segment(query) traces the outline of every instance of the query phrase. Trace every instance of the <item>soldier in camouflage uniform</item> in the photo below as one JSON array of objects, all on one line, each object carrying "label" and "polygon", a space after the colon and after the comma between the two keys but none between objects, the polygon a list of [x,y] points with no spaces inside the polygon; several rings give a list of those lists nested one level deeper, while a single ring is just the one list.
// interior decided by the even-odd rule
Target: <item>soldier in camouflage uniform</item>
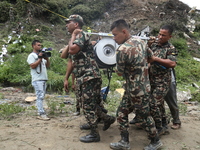
[{"label": "soldier in camouflage uniform", "polygon": [[104,125],[103,129],[104,131],[108,129],[109,128],[111,124],[115,122],[115,117],[110,116],[105,113],[100,106],[100,102],[101,100],[100,96],[101,86],[102,81],[99,69],[95,60],[95,57],[92,45],[90,41],[90,39],[89,35],[82,31],[81,29],[84,23],[82,17],[79,15],[71,15],[68,19],[64,20],[66,21],[66,26],[68,30],[69,33],[71,33],[71,38],[68,43],[69,47],[69,54],[71,54],[73,59],[69,59],[69,61],[71,60],[68,65],[69,68],[67,69],[66,78],[73,70],[76,80],[76,81],[79,86],[80,91],[79,93],[79,97],[80,97],[84,115],[90,127],[91,132],[87,135],[80,138],[81,143],[82,142],[96,142],[100,141],[100,136],[98,132],[97,126],[97,122],[98,118],[100,118],[104,121]]},{"label": "soldier in camouflage uniform", "polygon": [[[155,43],[151,40],[149,40],[148,44],[150,48],[153,52],[154,57],[151,57],[150,63],[151,63],[149,70],[149,74],[151,87],[151,113],[154,119],[156,126],[157,129],[160,135],[166,132],[167,126],[167,118],[165,112],[164,102],[164,98],[166,95],[169,89],[171,82],[171,68],[174,68],[176,65],[176,57],[177,53],[175,47],[167,41],[172,37],[173,28],[169,25],[164,25],[166,26],[161,27],[158,35],[158,39]],[[158,108],[160,113],[156,113],[154,112],[158,112]]]},{"label": "soldier in camouflage uniform", "polygon": [[[76,112],[73,114],[76,116],[80,115],[80,101],[78,95],[79,89],[78,91],[78,86],[75,82],[75,77],[73,72],[72,74],[72,90],[75,91],[76,99]],[[67,59],[71,59],[71,54],[70,56],[68,52],[69,50],[68,44],[67,46],[66,46],[60,50],[61,56],[61,58],[65,59],[69,58]],[[67,83],[65,87],[65,91],[68,92],[69,92],[68,84],[67,80],[68,82],[69,77],[66,77],[66,81],[67,79],[66,83]]]},{"label": "soldier in camouflage uniform", "polygon": [[125,20],[121,19],[114,22],[111,27],[112,34],[114,35],[114,39],[116,43],[121,44],[117,51],[117,71],[118,75],[122,76],[126,80],[125,87],[125,91],[119,106],[116,113],[119,126],[119,129],[121,133],[121,140],[116,143],[110,143],[110,148],[117,150],[121,149],[126,150],[130,149],[129,139],[129,135],[128,128],[129,130],[128,115],[130,113],[134,111],[141,117],[142,121],[142,127],[147,131],[149,139],[151,139],[151,143],[143,149],[148,150],[155,150],[163,145],[159,138],[156,130],[154,121],[150,114],[149,99],[150,86],[148,70],[147,53],[146,45],[144,41],[137,38],[133,38],[130,34],[129,27]]}]

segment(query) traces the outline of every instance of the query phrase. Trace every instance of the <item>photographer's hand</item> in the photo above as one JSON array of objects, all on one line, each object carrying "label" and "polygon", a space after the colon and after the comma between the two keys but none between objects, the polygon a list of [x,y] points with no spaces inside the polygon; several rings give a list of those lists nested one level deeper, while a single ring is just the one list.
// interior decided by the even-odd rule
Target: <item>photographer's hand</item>
[{"label": "photographer's hand", "polygon": [[50,62],[48,57],[43,58],[46,60],[46,67],[48,68],[50,66]]},{"label": "photographer's hand", "polygon": [[38,60],[31,64],[30,65],[31,68],[34,69],[42,62],[42,58],[38,58]]}]

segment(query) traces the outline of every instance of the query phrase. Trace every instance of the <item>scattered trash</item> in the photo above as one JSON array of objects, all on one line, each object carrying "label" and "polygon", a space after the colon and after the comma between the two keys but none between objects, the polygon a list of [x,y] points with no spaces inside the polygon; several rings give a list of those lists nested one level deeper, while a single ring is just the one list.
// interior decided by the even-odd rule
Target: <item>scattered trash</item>
[{"label": "scattered trash", "polygon": [[27,102],[31,102],[36,100],[36,97],[26,97],[25,101]]},{"label": "scattered trash", "polygon": [[62,103],[69,105],[74,105],[74,103],[68,100],[69,101],[65,101]]}]

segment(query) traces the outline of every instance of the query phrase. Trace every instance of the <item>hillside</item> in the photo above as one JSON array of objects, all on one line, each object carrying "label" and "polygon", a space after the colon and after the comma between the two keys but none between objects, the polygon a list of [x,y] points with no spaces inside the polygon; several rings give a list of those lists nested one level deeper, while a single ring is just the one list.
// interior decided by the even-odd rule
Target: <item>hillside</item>
[{"label": "hillside", "polygon": [[[172,24],[175,28],[174,37],[180,37],[187,40],[186,51],[190,51],[193,56],[200,57],[200,49],[197,43],[200,39],[198,34],[191,33],[186,26],[188,22],[188,15],[200,22],[200,20],[197,14],[189,14],[191,8],[177,0],[104,0],[100,1],[94,0],[29,0],[39,5],[39,6],[20,0],[0,0],[0,11],[2,15],[0,17],[0,45],[7,45],[9,56],[3,65],[0,65],[0,108],[5,108],[0,110],[0,150],[98,150],[110,150],[109,143],[119,141],[120,135],[116,121],[107,131],[102,131],[102,123],[98,126],[101,138],[101,142],[87,144],[79,141],[79,138],[90,132],[80,130],[78,127],[86,121],[83,115],[77,116],[72,115],[75,110],[75,99],[68,95],[56,93],[62,91],[63,85],[63,79],[66,68],[66,61],[60,58],[59,50],[68,43],[69,36],[66,31],[65,23],[59,15],[67,17],[72,13],[80,10],[86,20],[87,24],[84,28],[84,30],[91,28],[93,32],[109,32],[110,24],[117,19],[123,18],[129,22],[131,26],[132,34],[136,34],[147,26],[150,26],[150,35],[157,35],[159,27],[163,24],[168,23]],[[48,71],[49,78],[47,94],[44,102],[44,106],[51,120],[46,122],[36,119],[36,112],[35,101],[27,102],[23,99],[36,96],[30,89],[31,85],[30,76],[30,69],[26,62],[27,55],[31,50],[31,41],[36,38],[42,40],[45,47],[49,46],[53,47],[53,54],[51,58],[51,67]],[[199,140],[200,132],[199,128],[200,124],[200,119],[198,102],[193,102],[188,101],[179,101],[180,115],[182,125],[179,130],[173,130],[169,128],[170,135],[163,135],[161,139],[163,143],[162,150],[195,150],[200,148],[200,144]],[[179,74],[180,81],[187,82],[186,91],[191,86],[191,82],[198,81],[199,77],[199,68],[196,63],[186,58],[184,66],[179,63]],[[131,148],[135,150],[140,150],[149,143],[145,131],[138,129],[135,125],[130,125],[130,140]],[[121,97],[115,93],[112,105],[106,104],[111,115],[115,115],[118,99]],[[15,10],[15,21],[11,23],[8,12],[11,5]],[[17,104],[25,110],[17,114],[13,106]],[[111,88],[116,88],[116,84],[115,74],[112,75]],[[28,17],[27,10],[31,10],[33,14],[29,23],[26,22]],[[64,105],[63,101],[69,101],[73,102],[68,105]],[[199,91],[198,90],[195,99],[200,100]],[[40,5],[52,11],[51,12],[41,9]],[[199,32],[200,26],[197,21],[196,26]],[[188,61],[197,66],[189,66]],[[131,113],[129,119],[133,118],[135,114]],[[186,39],[184,33],[191,37]],[[10,85],[15,87],[2,88]],[[13,38],[9,42],[9,35]],[[20,31],[20,36],[15,33]],[[191,76],[192,80],[187,81]],[[92,18],[89,22],[87,18]],[[195,91],[200,88],[194,88]],[[170,122],[169,127],[173,124]],[[57,12],[56,16],[53,12]],[[180,78],[180,74],[184,74]]]},{"label": "hillside", "polygon": [[[167,23],[172,24],[175,28],[177,34],[184,32],[190,34],[186,27],[188,19],[188,13],[191,8],[178,0],[142,0],[144,1],[136,0],[117,0],[106,6],[102,10],[101,14],[97,17],[93,18],[86,26],[85,29],[90,28],[95,32],[109,32],[110,26],[113,21],[117,19],[123,18],[130,23],[132,31],[132,35],[137,33],[147,26],[150,26],[151,35],[156,35],[160,26]],[[27,3],[27,9],[33,10],[35,13],[31,19],[31,24],[27,27],[26,21],[28,14],[25,13],[19,20],[25,28],[23,29],[25,33],[28,30],[34,30],[38,28],[42,31],[39,32],[45,32],[47,39],[55,43],[55,48],[60,49],[63,45],[67,43],[68,36],[66,36],[65,24],[64,21],[59,21],[65,19],[62,17],[67,17],[70,15],[70,9],[66,11],[69,15],[65,14],[53,14],[55,13],[53,9],[48,11],[43,12],[41,6],[35,5],[37,1],[34,3]],[[4,29],[4,33],[0,36],[5,36],[5,30],[15,30],[18,26],[17,21],[10,29],[11,23],[8,21],[0,25]],[[67,5],[80,5],[75,2],[73,3],[69,1],[63,2],[57,1],[64,4],[62,9],[70,7]],[[191,49],[196,46],[191,39],[188,39],[192,45]],[[95,6],[95,3],[93,3],[89,0],[87,0],[84,5],[91,3]],[[57,23],[50,18],[59,18]],[[53,4],[54,0],[48,2]],[[39,10],[41,11],[41,15],[39,15]],[[11,32],[7,31],[7,35]],[[37,32],[32,33],[37,35]],[[50,16],[52,13],[53,17]],[[42,27],[42,25],[47,27]],[[87,17],[86,23],[88,19]],[[50,23],[50,21],[54,23]]]}]

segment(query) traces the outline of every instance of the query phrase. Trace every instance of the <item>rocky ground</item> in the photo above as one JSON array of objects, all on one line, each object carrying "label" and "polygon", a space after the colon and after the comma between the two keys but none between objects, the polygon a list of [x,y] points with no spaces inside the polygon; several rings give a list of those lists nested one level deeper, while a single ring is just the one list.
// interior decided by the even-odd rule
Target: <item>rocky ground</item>
[{"label": "rocky ground", "polygon": [[[84,116],[82,114],[79,116],[73,116],[72,114],[74,110],[74,105],[65,105],[65,107],[68,111],[65,113],[50,115],[51,119],[50,121],[43,121],[36,119],[36,111],[33,109],[27,109],[32,108],[35,104],[35,101],[29,103],[25,102],[25,98],[34,96],[34,93],[23,93],[20,89],[12,88],[3,88],[0,92],[4,94],[4,99],[0,100],[0,102],[7,102],[9,103],[14,101],[23,106],[27,108],[26,111],[22,113],[13,115],[12,119],[9,120],[5,119],[0,119],[0,150],[109,150],[109,143],[114,142],[120,140],[120,135],[117,126],[116,122],[106,131],[102,131],[103,124],[99,124],[99,130],[101,137],[101,141],[96,143],[81,143],[78,138],[90,132],[88,131],[80,131],[79,126],[85,122]],[[181,113],[180,117],[182,122],[182,127],[178,130],[173,130],[169,128],[169,135],[163,135],[161,138],[163,143],[162,150],[195,150],[200,149],[200,132],[199,128],[200,124],[200,118],[199,107],[191,109],[193,103],[187,103],[185,113]],[[146,135],[145,131],[142,130],[131,124],[130,129],[130,142],[132,149],[137,150],[142,150],[149,142]],[[58,101],[62,102],[67,100],[73,102],[74,100],[67,97],[55,95],[47,95],[46,99],[54,97]],[[45,102],[45,107],[48,113],[50,109]],[[134,117],[134,114],[130,114],[130,119]],[[170,122],[169,127],[170,127],[171,123]]]}]

